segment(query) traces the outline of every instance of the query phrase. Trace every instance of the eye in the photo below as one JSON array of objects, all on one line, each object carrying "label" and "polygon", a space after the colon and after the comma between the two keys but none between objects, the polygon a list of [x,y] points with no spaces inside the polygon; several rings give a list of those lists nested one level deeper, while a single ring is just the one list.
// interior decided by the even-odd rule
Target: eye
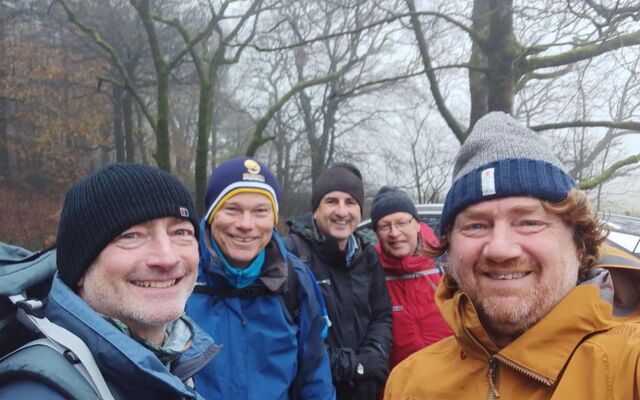
[{"label": "eye", "polygon": [[174,233],[175,235],[180,236],[194,236],[194,234],[193,230],[184,228],[180,228],[182,229],[177,229]]},{"label": "eye", "polygon": [[466,231],[476,231],[484,228],[486,226],[483,224],[478,222],[474,222],[472,223],[464,224],[461,230]]},{"label": "eye", "polygon": [[118,237],[118,239],[129,240],[133,240],[139,237],[141,235],[137,232],[125,232]]},{"label": "eye", "polygon": [[269,208],[265,207],[261,208],[258,208],[258,209],[254,211],[257,216],[262,217],[267,216],[271,211]]},{"label": "eye", "polygon": [[522,231],[527,232],[536,232],[541,230],[548,225],[545,221],[532,219],[524,219],[516,222],[516,227]]},{"label": "eye", "polygon": [[239,210],[236,206],[230,205],[228,205],[223,207],[223,211],[228,214],[235,214],[239,212]]}]

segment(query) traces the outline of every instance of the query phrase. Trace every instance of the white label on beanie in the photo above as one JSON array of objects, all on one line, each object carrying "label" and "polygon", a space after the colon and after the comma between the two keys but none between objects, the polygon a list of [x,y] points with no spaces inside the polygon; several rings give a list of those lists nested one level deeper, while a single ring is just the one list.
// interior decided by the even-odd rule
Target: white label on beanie
[{"label": "white label on beanie", "polygon": [[487,196],[496,194],[495,185],[495,168],[489,168],[481,171],[481,187],[483,196]]}]

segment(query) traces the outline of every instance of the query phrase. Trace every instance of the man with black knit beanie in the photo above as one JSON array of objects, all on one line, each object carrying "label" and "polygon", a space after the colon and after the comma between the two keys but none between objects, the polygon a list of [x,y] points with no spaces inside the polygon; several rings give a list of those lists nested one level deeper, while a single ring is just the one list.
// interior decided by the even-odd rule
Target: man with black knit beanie
[{"label": "man with black knit beanie", "polygon": [[[45,316],[52,322],[74,334],[87,345],[113,396],[119,399],[200,399],[193,387],[192,376],[215,356],[219,348],[208,335],[194,324],[184,313],[185,304],[194,287],[198,263],[198,226],[193,201],[187,189],[174,177],[154,167],[137,164],[113,164],[87,177],[70,188],[66,195],[60,218],[57,237],[57,270],[44,310]],[[42,382],[23,376],[0,388],[0,398],[39,398],[56,399],[65,397]]]},{"label": "man with black knit beanie", "polygon": [[436,292],[436,302],[454,335],[411,355],[392,370],[385,391],[385,399],[579,399],[631,399],[640,396],[640,265],[632,262],[623,267],[603,264],[599,254],[605,233],[588,200],[543,138],[503,112],[492,112],[479,119],[455,158],[453,182],[445,200],[441,221],[442,237],[438,246],[430,246],[429,255],[448,253],[446,272]]},{"label": "man with black knit beanie", "polygon": [[364,202],[364,187],[360,171],[350,163],[338,163],[331,166],[321,174],[313,185],[311,201],[312,211],[296,220],[289,222],[290,233],[285,242],[288,248],[310,266],[322,290],[332,324],[327,341],[337,400],[356,399],[362,400],[377,399],[384,386],[388,373],[388,360],[391,343],[391,303],[380,264],[374,247],[364,242],[355,231],[362,217]]}]

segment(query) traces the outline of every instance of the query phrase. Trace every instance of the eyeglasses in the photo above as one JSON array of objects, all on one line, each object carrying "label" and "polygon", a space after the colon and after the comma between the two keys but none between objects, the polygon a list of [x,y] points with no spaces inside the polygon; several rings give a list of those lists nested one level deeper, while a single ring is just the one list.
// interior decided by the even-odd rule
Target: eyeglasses
[{"label": "eyeglasses", "polygon": [[377,232],[383,234],[387,234],[391,232],[392,227],[394,227],[398,230],[400,231],[404,231],[409,227],[411,223],[414,219],[412,217],[411,219],[405,220],[400,220],[389,223],[382,224],[377,227]]}]

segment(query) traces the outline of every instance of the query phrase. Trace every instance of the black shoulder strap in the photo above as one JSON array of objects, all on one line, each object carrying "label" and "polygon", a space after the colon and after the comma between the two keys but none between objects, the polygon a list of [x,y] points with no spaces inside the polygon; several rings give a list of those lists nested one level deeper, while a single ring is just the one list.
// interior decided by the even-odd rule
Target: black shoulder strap
[{"label": "black shoulder strap", "polygon": [[[235,297],[242,298],[254,298],[275,293],[263,286],[252,286],[240,289],[229,287],[214,287],[201,284],[196,284],[192,293],[209,295],[219,298]],[[293,320],[297,325],[299,313],[298,290],[299,282],[294,268],[291,263],[287,259],[287,276],[286,287],[278,293],[282,296],[283,301]]]},{"label": "black shoulder strap", "polygon": [[298,297],[299,284],[297,275],[291,262],[287,260],[287,287],[282,294],[282,297],[286,307],[294,322],[297,326],[299,319],[299,311],[300,313]]},{"label": "black shoulder strap", "polygon": [[291,233],[284,238],[283,241],[287,249],[294,254],[304,263],[308,265],[311,261],[311,250],[308,243],[299,235],[295,233]]},{"label": "black shoulder strap", "polygon": [[0,364],[0,385],[22,379],[34,380],[41,382],[67,398],[80,400],[89,399],[99,399],[99,397],[84,377],[64,355],[50,347],[42,344],[36,344],[24,347],[4,358]]}]

